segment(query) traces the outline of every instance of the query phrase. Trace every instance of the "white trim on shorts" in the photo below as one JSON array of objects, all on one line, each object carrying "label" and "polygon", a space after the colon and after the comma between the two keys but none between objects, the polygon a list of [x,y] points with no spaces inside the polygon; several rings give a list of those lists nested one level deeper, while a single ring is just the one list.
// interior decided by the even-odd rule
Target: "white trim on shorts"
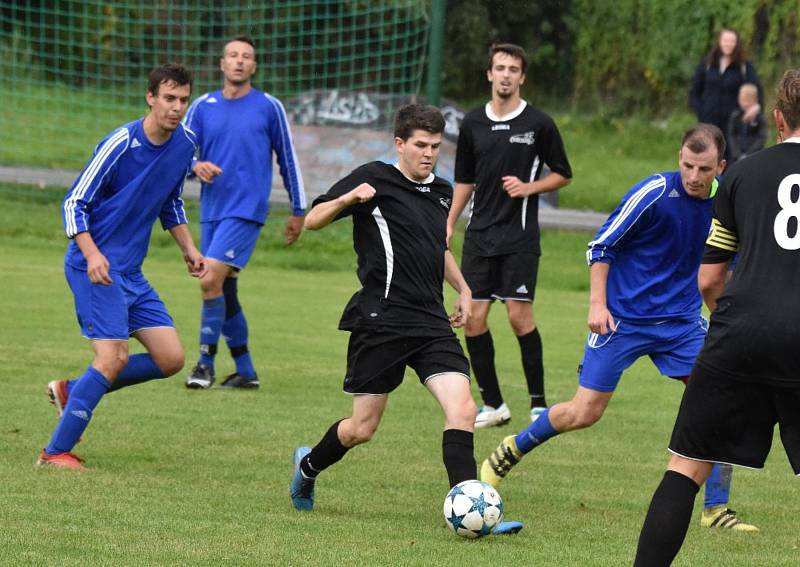
[{"label": "white trim on shorts", "polygon": [[444,372],[440,372],[430,375],[423,380],[422,385],[426,385],[429,380],[438,376],[449,374],[459,375],[465,377],[470,384],[472,379],[467,375],[461,372],[455,371],[446,371]]},{"label": "white trim on shorts", "polygon": [[380,394],[376,393],[365,393],[353,392],[349,392],[343,389],[342,388],[342,392],[349,395],[354,396],[384,396],[388,397],[390,393],[384,393]]},{"label": "white trim on shorts", "polygon": [[491,301],[497,300],[504,301],[502,302],[509,301],[518,301],[522,302],[533,303],[533,300],[528,298],[508,297],[503,297],[493,294]]},{"label": "white trim on shorts", "polygon": [[[763,470],[763,467],[754,467],[746,465],[735,463],[720,461],[710,460],[695,458],[683,455],[669,448],[668,449],[669,452],[675,455],[692,461],[699,462],[703,462],[713,464],[721,464],[740,467],[752,470],[759,471]],[[796,475],[800,477],[800,474]]]},{"label": "white trim on shorts", "polygon": [[130,337],[124,338],[125,339],[109,338],[93,338],[89,337],[84,334],[81,334],[82,338],[87,339],[85,340],[96,341],[128,341]]},{"label": "white trim on shorts", "polygon": [[224,265],[226,265],[240,271],[244,269],[244,267],[236,265],[229,261],[222,260],[218,258],[210,256],[204,256],[205,258],[213,260]]},{"label": "white trim on shorts", "polygon": [[144,327],[138,328],[134,330],[130,333],[130,336],[134,336],[132,335],[142,330],[153,329],[162,328],[175,329],[174,325],[168,326],[170,325],[160,325],[158,326]]}]

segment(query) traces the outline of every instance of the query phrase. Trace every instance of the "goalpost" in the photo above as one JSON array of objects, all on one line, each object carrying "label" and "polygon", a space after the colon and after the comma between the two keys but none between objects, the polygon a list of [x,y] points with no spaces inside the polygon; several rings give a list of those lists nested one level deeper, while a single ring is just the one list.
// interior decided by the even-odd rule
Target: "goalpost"
[{"label": "goalpost", "polygon": [[[146,113],[144,95],[146,74],[152,67],[170,60],[188,65],[195,75],[194,95],[220,87],[219,54],[225,39],[246,33],[256,42],[259,67],[253,84],[280,98],[309,97],[308,93],[348,92],[349,100],[332,105],[328,113],[344,112],[357,124],[375,112],[358,93],[392,96],[417,95],[421,85],[429,33],[431,4],[441,0],[284,0],[262,1],[230,0],[172,0],[163,2],[83,0],[33,0],[23,3],[3,3],[0,14],[0,164],[63,168],[76,168],[85,164],[88,149],[112,128]],[[303,117],[302,108],[293,115]]]}]

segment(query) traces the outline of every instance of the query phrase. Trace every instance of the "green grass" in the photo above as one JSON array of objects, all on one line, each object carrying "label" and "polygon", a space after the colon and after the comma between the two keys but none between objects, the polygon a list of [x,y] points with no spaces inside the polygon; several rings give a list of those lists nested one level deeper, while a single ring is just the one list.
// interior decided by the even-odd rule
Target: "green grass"
[{"label": "green grass", "polygon": [[678,152],[683,131],[694,123],[694,118],[686,113],[678,113],[658,122],[651,122],[640,116],[621,118],[595,117],[566,113],[553,116],[563,137],[574,175],[572,183],[559,193],[559,207],[610,212],[616,207],[622,196],[638,181],[660,171],[676,170],[678,166]]},{"label": "green grass", "polygon": [[[560,207],[609,211],[617,205],[622,195],[637,181],[656,172],[677,169],[677,154],[683,130],[694,123],[694,117],[686,113],[677,113],[656,122],[642,115],[623,118],[593,116],[560,111],[553,116],[562,134],[574,174],[573,183],[560,192]],[[92,149],[112,128],[132,120],[145,111],[144,103],[138,104],[116,93],[100,93],[61,86],[46,87],[25,83],[21,87],[15,83],[13,88],[0,84],[0,94],[5,102],[0,112],[0,164],[73,169],[77,170],[84,166]],[[40,113],[43,107],[49,108],[45,120]],[[50,108],[54,100],[58,100],[58,107]]]},{"label": "green grass", "polygon": [[[347,221],[315,234],[303,234],[300,247],[287,249],[277,242],[281,214],[276,215],[239,286],[252,331],[251,349],[265,387],[259,392],[188,391],[182,386],[183,375],[115,393],[103,399],[77,453],[87,458],[89,470],[83,474],[33,468],[36,453],[46,444],[57,419],[43,392],[48,380],[78,375],[90,360],[90,346],[79,337],[70,294],[62,276],[63,241],[55,194],[26,192],[5,186],[0,193],[0,253],[3,259],[4,306],[0,313],[2,344],[0,351],[0,487],[0,564],[245,565],[630,565],[645,511],[667,458],[665,448],[683,387],[659,377],[649,361],[640,361],[626,374],[606,416],[594,429],[557,437],[528,456],[500,489],[509,518],[524,521],[527,527],[518,536],[469,541],[454,537],[444,528],[440,508],[448,486],[441,462],[441,412],[412,374],[392,396],[381,428],[372,442],[355,450],[318,480],[316,511],[303,515],[292,510],[287,493],[292,447],[315,443],[332,422],[348,414],[350,398],[340,392],[347,335],[335,329],[342,307],[356,287]],[[709,532],[698,528],[699,503],[678,565],[795,565],[799,551],[797,490],[778,442],[764,472],[736,471],[734,483],[734,507],[763,530],[755,535]],[[572,396],[585,336],[586,297],[585,234],[545,232],[536,309],[545,344],[548,398],[552,403]],[[193,363],[200,305],[197,283],[187,275],[175,249],[158,236],[144,270],[169,306]],[[514,416],[510,427],[476,433],[476,456],[482,460],[503,436],[525,426],[526,395],[517,346],[499,305],[491,315],[502,385]],[[219,375],[232,371],[227,354],[219,356]]]}]

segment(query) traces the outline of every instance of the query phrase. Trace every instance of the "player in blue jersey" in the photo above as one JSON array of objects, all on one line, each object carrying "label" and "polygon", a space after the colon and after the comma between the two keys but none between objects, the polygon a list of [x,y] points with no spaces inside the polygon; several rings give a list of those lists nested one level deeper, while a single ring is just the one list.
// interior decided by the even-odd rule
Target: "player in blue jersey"
[{"label": "player in blue jersey", "polygon": [[203,302],[200,330],[200,358],[186,381],[187,388],[203,389],[211,387],[215,379],[214,362],[220,333],[224,336],[236,366],[236,372],[226,378],[221,386],[233,388],[258,388],[260,384],[248,350],[248,325],[238,298],[237,277],[250,258],[268,213],[268,201],[272,184],[272,155],[276,154],[283,180],[291,201],[291,212],[284,233],[288,245],[294,243],[300,235],[306,203],[302,179],[293,146],[286,113],[279,100],[252,87],[251,80],[256,70],[256,57],[252,39],[242,36],[225,43],[220,64],[225,80],[222,90],[205,94],[193,102],[184,122],[197,135],[200,156],[191,170],[202,180],[201,199],[201,249],[207,261],[208,272],[200,279]]},{"label": "player in blue jersey", "polygon": [[[95,357],[83,375],[74,380],[50,382],[49,391],[61,418],[48,446],[41,453],[36,464],[75,469],[83,468],[81,459],[70,452],[85,430],[100,399],[109,391],[175,374],[184,366],[184,352],[172,320],[163,303],[142,273],[142,264],[147,252],[153,224],[158,219],[174,238],[192,275],[201,278],[205,272],[204,261],[189,232],[181,195],[184,181],[196,148],[194,135],[181,124],[191,93],[191,74],[183,66],[168,64],[155,69],[149,74],[146,98],[150,110],[145,117],[116,129],[98,144],[91,159],[66,195],[63,204],[63,217],[66,234],[71,240],[65,258],[65,275],[73,294],[78,320],[83,336],[91,341]],[[128,355],[128,338],[134,336],[148,350],[146,354]]]},{"label": "player in blue jersey", "polygon": [[[640,357],[649,356],[662,375],[685,381],[703,344],[708,325],[701,315],[701,298],[697,278],[711,219],[713,194],[717,185],[716,177],[724,170],[725,141],[721,131],[713,125],[699,124],[685,133],[679,154],[679,171],[660,173],[641,181],[629,191],[589,244],[587,259],[591,267],[589,333],[582,363],[579,368],[579,386],[572,400],[552,406],[518,435],[507,437],[481,466],[481,479],[496,486],[523,456],[555,435],[592,426],[602,417],[623,372]],[[741,522],[727,506],[730,487],[730,469],[717,466],[715,481],[707,485],[706,507],[701,521],[702,525],[748,531],[756,530],[754,526]]]},{"label": "player in blue jersey", "polygon": [[[713,469],[712,464],[722,462],[761,470],[774,444],[777,424],[784,450],[795,475],[800,476],[800,361],[796,349],[800,339],[800,328],[795,321],[800,310],[800,255],[800,234],[797,229],[798,203],[794,198],[800,177],[800,68],[786,71],[778,86],[773,114],[778,144],[739,161],[726,172],[714,204],[712,223],[703,260],[707,295],[714,304],[708,336],[694,366],[678,412],[669,445],[672,454],[667,469],[652,498],[638,543],[634,567],[658,567],[671,565],[686,538],[696,494]],[[797,563],[797,549],[788,550],[786,564]],[[726,283],[730,262],[735,255],[738,264]],[[714,562],[725,563],[724,557]]]}]

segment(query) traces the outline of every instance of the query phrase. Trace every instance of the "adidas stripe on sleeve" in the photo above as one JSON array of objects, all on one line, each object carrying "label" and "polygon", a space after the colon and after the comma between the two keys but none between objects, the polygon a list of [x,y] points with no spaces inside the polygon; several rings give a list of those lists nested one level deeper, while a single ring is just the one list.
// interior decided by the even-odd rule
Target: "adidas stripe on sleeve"
[{"label": "adidas stripe on sleeve", "polygon": [[636,232],[636,225],[647,211],[663,194],[666,188],[666,179],[661,175],[657,175],[646,180],[630,191],[605,222],[593,240],[588,243],[587,258],[587,263],[591,264],[597,261],[613,262],[615,250],[624,237],[632,235]]},{"label": "adidas stripe on sleeve", "polygon": [[285,109],[279,100],[265,93],[264,94],[275,110],[276,120],[272,121],[270,137],[277,156],[278,162],[285,187],[291,200],[293,214],[297,216],[304,216],[307,205],[305,191],[300,170],[299,164],[293,143]]},{"label": "adidas stripe on sleeve", "polygon": [[120,128],[110,135],[97,146],[93,157],[83,170],[65,197],[62,210],[65,232],[68,238],[73,238],[79,233],[89,231],[88,218],[88,212],[92,202],[99,189],[103,187],[118,160],[127,149],[130,142],[130,135],[127,128]]}]

